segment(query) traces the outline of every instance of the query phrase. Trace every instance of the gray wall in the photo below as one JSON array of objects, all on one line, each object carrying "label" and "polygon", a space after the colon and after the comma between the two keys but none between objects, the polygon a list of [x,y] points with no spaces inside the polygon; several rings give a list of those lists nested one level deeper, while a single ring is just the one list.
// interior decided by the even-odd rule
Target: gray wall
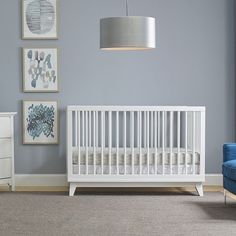
[{"label": "gray wall", "polygon": [[[99,18],[109,16],[116,16],[124,14],[124,0],[60,0],[60,23],[59,40],[46,41],[40,40],[31,41],[21,40],[21,21],[20,0],[0,0],[0,111],[17,111],[16,126],[16,172],[24,174],[31,173],[66,173],[66,158],[65,109],[68,104],[98,104],[107,105],[111,104],[138,105],[205,105],[207,109],[206,140],[206,173],[217,173],[221,172],[222,154],[222,143],[234,141],[235,129],[235,119],[234,28],[234,0],[130,0],[130,15],[148,15],[157,17],[157,49],[153,51],[133,52],[105,52],[99,51]],[[25,94],[22,91],[21,46],[58,46],[60,50],[60,83],[61,91],[57,94]],[[58,99],[60,103],[60,146],[32,146],[22,145],[22,120],[21,99]]]}]

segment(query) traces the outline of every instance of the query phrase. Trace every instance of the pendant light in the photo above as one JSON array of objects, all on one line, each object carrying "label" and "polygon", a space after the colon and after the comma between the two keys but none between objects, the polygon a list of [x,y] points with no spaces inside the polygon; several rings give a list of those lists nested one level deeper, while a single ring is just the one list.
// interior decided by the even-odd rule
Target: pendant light
[{"label": "pendant light", "polygon": [[156,47],[155,30],[155,18],[151,17],[137,16],[129,16],[128,11],[128,0],[126,0],[126,16],[116,17],[112,17],[104,18],[100,19],[100,49],[105,50],[138,50],[153,49]]}]

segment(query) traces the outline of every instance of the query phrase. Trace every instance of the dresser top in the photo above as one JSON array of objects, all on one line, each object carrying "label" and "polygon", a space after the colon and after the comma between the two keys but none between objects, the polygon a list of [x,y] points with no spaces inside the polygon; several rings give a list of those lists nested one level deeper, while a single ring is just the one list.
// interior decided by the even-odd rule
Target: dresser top
[{"label": "dresser top", "polygon": [[0,117],[2,117],[13,116],[17,114],[17,112],[0,112]]}]

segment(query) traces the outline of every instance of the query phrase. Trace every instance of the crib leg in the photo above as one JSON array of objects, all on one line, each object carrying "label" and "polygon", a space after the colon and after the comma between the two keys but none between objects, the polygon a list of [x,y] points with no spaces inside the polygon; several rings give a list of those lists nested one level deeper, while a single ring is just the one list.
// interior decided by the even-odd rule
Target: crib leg
[{"label": "crib leg", "polygon": [[76,183],[70,183],[69,190],[69,196],[74,196],[75,191],[77,186]]},{"label": "crib leg", "polygon": [[203,195],[203,187],[202,183],[197,183],[195,187],[198,194],[198,195],[202,197]]}]

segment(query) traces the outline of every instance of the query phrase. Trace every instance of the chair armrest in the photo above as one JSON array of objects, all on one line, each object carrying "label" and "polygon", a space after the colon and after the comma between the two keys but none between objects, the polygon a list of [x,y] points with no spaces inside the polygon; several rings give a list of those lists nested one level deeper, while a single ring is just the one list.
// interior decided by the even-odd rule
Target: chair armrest
[{"label": "chair armrest", "polygon": [[224,162],[232,160],[235,160],[236,158],[236,143],[227,143],[223,145],[223,160]]}]

